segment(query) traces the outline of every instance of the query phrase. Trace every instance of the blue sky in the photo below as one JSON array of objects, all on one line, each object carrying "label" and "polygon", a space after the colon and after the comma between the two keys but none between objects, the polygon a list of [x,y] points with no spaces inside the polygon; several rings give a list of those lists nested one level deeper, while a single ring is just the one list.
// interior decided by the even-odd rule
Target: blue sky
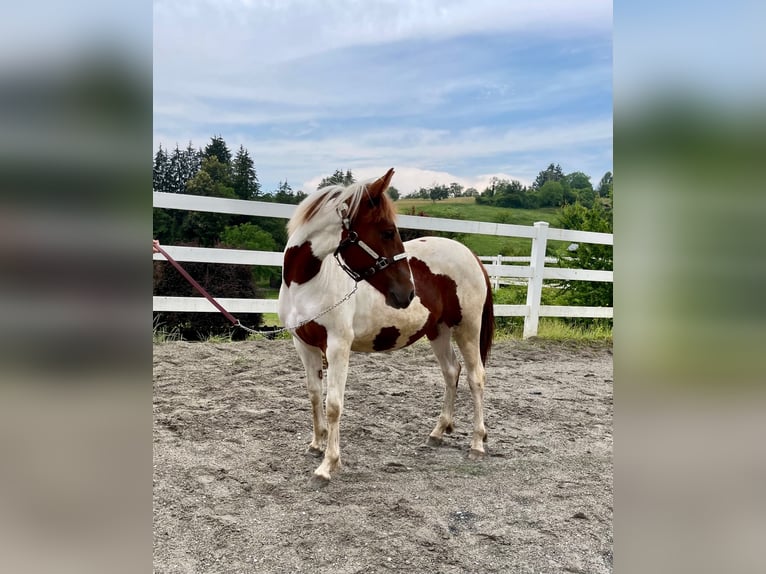
[{"label": "blue sky", "polygon": [[308,192],[335,169],[351,169],[359,180],[380,175],[390,167],[397,169],[393,184],[404,194],[435,183],[456,182],[482,190],[492,176],[515,179],[528,184],[550,163],[560,163],[565,172],[582,171],[590,175],[595,186],[612,164],[612,1],[394,0],[168,0],[154,1],[154,147],[204,146],[212,135],[221,135],[234,152],[242,143],[253,157],[263,190],[271,191],[282,181]]}]

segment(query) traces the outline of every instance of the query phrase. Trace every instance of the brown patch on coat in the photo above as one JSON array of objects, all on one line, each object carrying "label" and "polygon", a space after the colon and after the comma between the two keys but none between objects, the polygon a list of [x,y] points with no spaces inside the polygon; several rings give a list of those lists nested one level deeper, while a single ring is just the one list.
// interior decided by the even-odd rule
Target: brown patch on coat
[{"label": "brown patch on coat", "polygon": [[326,352],[327,346],[327,331],[325,327],[311,320],[310,322],[296,329],[296,334],[301,341],[308,345],[319,348],[324,352]]},{"label": "brown patch on coat", "polygon": [[421,303],[429,310],[429,315],[423,327],[409,338],[407,345],[411,344],[425,335],[431,340],[435,339],[438,335],[438,324],[443,323],[450,328],[457,325],[462,321],[462,313],[457,293],[457,284],[451,277],[441,274],[434,274],[425,262],[412,256],[408,262],[414,278],[416,294],[420,299]]},{"label": "brown patch on coat", "polygon": [[392,349],[395,347],[397,340],[401,333],[396,326],[382,328],[376,336],[373,342],[373,349],[376,351],[384,351]]},{"label": "brown patch on coat", "polygon": [[311,242],[306,242],[300,245],[290,247],[285,251],[283,265],[283,281],[289,287],[293,282],[299,284],[306,283],[312,279],[319,273],[321,266],[321,261],[313,253],[311,249]]}]

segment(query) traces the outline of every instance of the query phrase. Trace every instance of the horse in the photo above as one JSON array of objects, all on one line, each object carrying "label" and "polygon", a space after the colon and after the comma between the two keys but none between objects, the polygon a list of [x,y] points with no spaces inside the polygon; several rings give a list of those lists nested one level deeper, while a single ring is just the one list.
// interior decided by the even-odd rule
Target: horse
[{"label": "horse", "polygon": [[[386,191],[393,177],[394,168],[378,179],[342,186],[326,186],[304,198],[287,224],[288,240],[284,251],[282,280],[278,304],[279,318],[289,331],[305,371],[313,421],[313,436],[307,452],[323,459],[311,478],[315,487],[325,486],[341,465],[339,431],[350,353],[391,351],[405,347],[426,336],[430,343],[444,376],[445,390],[441,413],[426,442],[430,446],[441,445],[444,433],[452,433],[456,388],[462,368],[451,343],[453,336],[463,358],[473,402],[473,430],[468,459],[478,460],[484,457],[487,434],[483,417],[483,395],[486,377],[485,367],[493,340],[494,320],[492,291],[488,274],[474,253],[457,241],[438,237],[422,237],[403,243],[396,225],[396,210]],[[327,365],[327,388],[324,409],[322,403],[323,363]]]}]

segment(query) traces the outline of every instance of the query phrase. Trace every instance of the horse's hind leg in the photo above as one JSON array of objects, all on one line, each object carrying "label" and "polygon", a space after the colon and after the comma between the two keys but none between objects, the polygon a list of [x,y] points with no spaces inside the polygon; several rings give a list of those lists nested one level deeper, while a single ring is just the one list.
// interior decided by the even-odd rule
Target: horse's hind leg
[{"label": "horse's hind leg", "polygon": [[323,355],[319,348],[306,345],[296,337],[293,337],[294,345],[297,350],[306,372],[307,386],[312,409],[313,427],[313,437],[308,449],[309,453],[319,457],[323,452],[323,446],[327,436],[327,422],[322,401]]},{"label": "horse's hind leg", "polygon": [[485,454],[484,443],[487,439],[487,432],[484,424],[483,411],[483,394],[486,378],[485,369],[480,356],[478,329],[471,329],[469,325],[461,325],[455,329],[455,338],[464,360],[467,370],[468,383],[473,399],[473,433],[469,458],[475,460],[483,458]]},{"label": "horse's hind leg", "polygon": [[454,407],[457,385],[461,369],[461,366],[453,350],[451,343],[451,332],[449,328],[442,324],[437,337],[430,342],[433,350],[439,362],[445,382],[444,400],[441,413],[435,427],[430,434],[426,444],[433,446],[441,445],[444,432],[451,433],[453,429]]}]

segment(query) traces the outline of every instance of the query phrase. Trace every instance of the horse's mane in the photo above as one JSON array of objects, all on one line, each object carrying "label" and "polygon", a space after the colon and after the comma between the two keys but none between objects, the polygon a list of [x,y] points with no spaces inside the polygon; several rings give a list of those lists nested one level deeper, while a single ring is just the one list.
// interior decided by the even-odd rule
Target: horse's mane
[{"label": "horse's mane", "polygon": [[[348,207],[348,216],[351,220],[357,215],[360,204],[368,196],[366,187],[376,179],[371,179],[363,182],[358,182],[345,187],[337,185],[326,186],[318,190],[307,197],[300,203],[287,225],[288,236],[292,235],[297,229],[313,221],[316,215],[322,213],[328,208],[333,210],[342,203],[346,203]],[[392,220],[396,218],[396,210],[392,200],[384,192],[380,197],[377,213],[379,219],[388,218]]]}]

